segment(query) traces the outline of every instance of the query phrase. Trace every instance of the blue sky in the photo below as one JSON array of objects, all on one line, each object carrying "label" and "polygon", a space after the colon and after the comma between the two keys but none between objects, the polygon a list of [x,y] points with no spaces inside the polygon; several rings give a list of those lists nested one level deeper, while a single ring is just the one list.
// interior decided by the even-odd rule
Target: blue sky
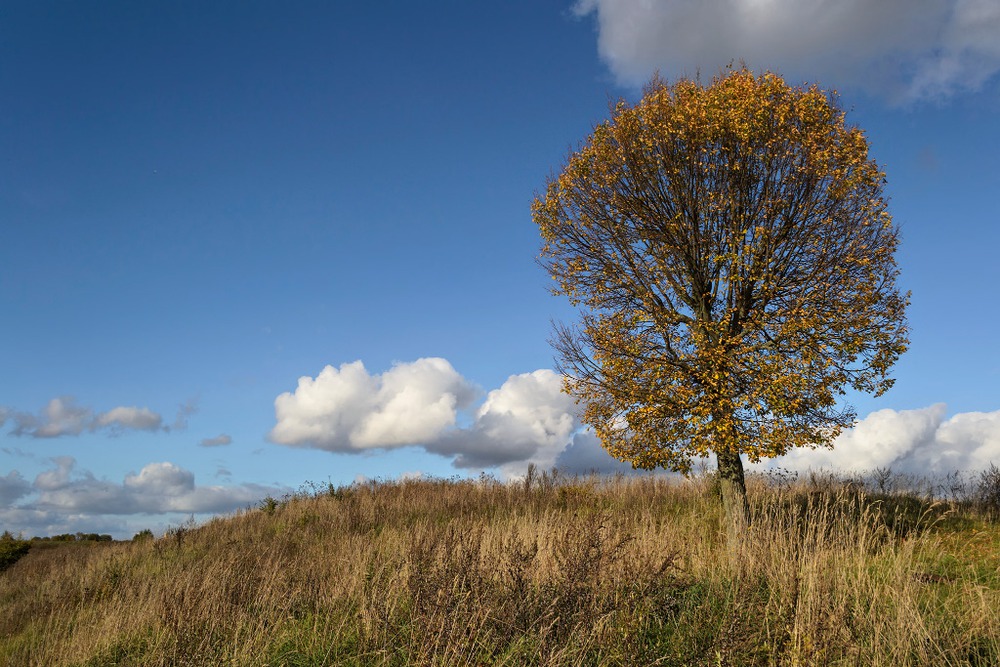
[{"label": "blue sky", "polygon": [[843,1],[834,14],[820,1],[725,2],[523,2],[336,3],[46,2],[0,4],[0,422],[0,527],[23,533],[109,532],[119,537],[249,505],[309,481],[334,483],[415,473],[516,475],[528,464],[614,468],[579,425],[551,370],[550,319],[573,319],[569,306],[547,293],[547,278],[534,262],[540,243],[528,209],[533,196],[618,97],[633,99],[654,69],[666,76],[714,72],[733,59],[839,90],[850,119],[868,131],[874,156],[887,171],[892,213],[902,229],[901,283],[912,292],[912,347],[896,367],[897,386],[882,398],[851,397],[864,420],[834,452],[797,453],[784,465],[891,466],[921,470],[976,467],[1000,457],[1000,360],[995,346],[1000,204],[1000,8],[994,0],[891,0],[874,15],[862,0]]}]

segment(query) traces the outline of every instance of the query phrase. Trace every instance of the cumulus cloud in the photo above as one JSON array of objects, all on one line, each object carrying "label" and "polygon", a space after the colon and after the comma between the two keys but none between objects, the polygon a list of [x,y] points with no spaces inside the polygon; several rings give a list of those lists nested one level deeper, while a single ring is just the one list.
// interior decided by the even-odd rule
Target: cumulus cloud
[{"label": "cumulus cloud", "polygon": [[253,484],[230,486],[197,486],[193,473],[169,462],[149,463],[138,472],[127,475],[121,484],[96,478],[91,472],[76,470],[76,461],[71,457],[59,457],[53,460],[55,467],[38,475],[31,490],[39,495],[31,502],[21,505],[16,509],[65,514],[110,515],[153,514],[174,512],[199,514],[226,512],[250,505],[269,495],[281,495],[289,490]]},{"label": "cumulus cloud", "polygon": [[987,413],[975,412],[957,414],[946,420],[946,405],[939,404],[925,408],[899,411],[886,409],[871,413],[853,428],[841,434],[835,442],[833,449],[798,449],[787,454],[761,463],[759,467],[778,467],[791,470],[826,469],[848,472],[864,472],[879,468],[889,468],[901,472],[919,475],[942,475],[950,472],[983,470],[992,463],[1000,464],[1000,411]]},{"label": "cumulus cloud", "polygon": [[201,447],[214,447],[230,445],[232,442],[232,437],[224,433],[214,437],[202,439],[199,444]]},{"label": "cumulus cloud", "polygon": [[468,428],[451,431],[435,442],[429,443],[427,447],[430,451],[455,456],[455,466],[462,468],[482,468],[498,466],[507,474],[518,474],[531,462],[545,469],[554,465],[557,457],[571,439],[574,431],[578,426],[574,401],[571,397],[561,391],[561,377],[549,369],[541,369],[534,372],[511,376],[500,388],[489,392],[485,401],[476,412],[473,424]]},{"label": "cumulus cloud", "polygon": [[663,0],[578,0],[574,11],[581,16],[596,16],[599,52],[619,81],[627,85],[641,84],[657,69],[670,76],[701,74],[711,76],[731,62],[745,61],[752,67],[764,67],[829,85],[857,87],[888,96],[894,103],[936,97],[979,88],[1000,70],[1000,4],[993,0],[837,0]]},{"label": "cumulus cloud", "polygon": [[398,363],[382,374],[371,375],[360,361],[325,367],[316,378],[302,377],[295,392],[281,394],[275,401],[276,423],[269,436],[272,441],[282,445],[312,447],[335,452],[354,452],[412,446],[453,458],[457,468],[478,468],[499,467],[506,473],[514,474],[531,463],[549,468],[572,437],[577,424],[573,399],[561,391],[561,378],[549,369],[511,376],[500,388],[490,391],[465,428],[457,425],[459,412],[469,406],[476,393],[474,385],[463,378],[444,358],[426,358],[408,363]]},{"label": "cumulus cloud", "polygon": [[[563,464],[576,465],[578,448],[565,452],[580,427],[574,400],[561,390],[562,377],[548,369],[510,376],[500,387],[489,392],[479,407],[467,415],[465,426],[457,426],[459,412],[468,406],[475,394],[472,383],[466,381],[445,359],[420,359],[411,363],[399,363],[381,375],[370,375],[360,361],[344,364],[338,369],[328,365],[316,378],[302,377],[295,392],[282,394],[275,400],[276,424],[269,436],[274,443],[317,448],[337,452],[354,452],[416,445],[430,452],[453,458],[454,466],[464,469],[498,468],[507,476],[519,475],[532,463],[544,469],[556,465],[561,456]],[[614,461],[605,453],[605,462],[588,468],[605,468]],[[594,453],[587,449],[588,462]]]},{"label": "cumulus cloud", "polygon": [[316,378],[301,377],[295,391],[281,394],[275,401],[276,423],[269,436],[273,442],[285,445],[314,447],[331,451],[347,452],[392,448],[434,441],[455,424],[458,410],[468,404],[475,395],[475,388],[462,378],[446,360],[439,358],[423,358],[410,363],[399,363],[380,375],[370,375],[361,361],[342,364],[339,369],[327,365]]},{"label": "cumulus cloud", "polygon": [[6,407],[0,407],[0,427],[7,421],[13,422],[12,435],[36,438],[55,438],[65,436],[77,436],[85,431],[94,432],[102,431],[115,437],[127,431],[168,432],[186,427],[188,416],[196,411],[196,405],[191,401],[180,406],[176,420],[172,425],[165,425],[162,415],[146,407],[130,406],[119,406],[98,414],[91,408],[79,405],[74,397],[64,396],[52,399],[38,414],[17,411]]}]

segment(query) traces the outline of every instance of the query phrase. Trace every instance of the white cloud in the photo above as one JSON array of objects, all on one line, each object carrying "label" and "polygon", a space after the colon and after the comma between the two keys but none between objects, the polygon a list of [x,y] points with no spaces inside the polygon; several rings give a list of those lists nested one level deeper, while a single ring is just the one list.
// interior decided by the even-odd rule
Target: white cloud
[{"label": "white cloud", "polygon": [[800,471],[811,469],[827,469],[849,472],[864,472],[879,468],[890,468],[896,471],[922,476],[981,470],[993,463],[1000,464],[1000,411],[988,413],[961,413],[945,420],[946,405],[938,404],[923,409],[899,411],[881,410],[870,414],[853,428],[841,434],[835,442],[833,449],[800,449],[762,463],[758,467],[777,467]]},{"label": "white cloud", "polygon": [[214,437],[202,439],[199,444],[201,447],[213,447],[230,445],[232,442],[232,437],[224,433]]},{"label": "white cloud", "polygon": [[124,488],[130,491],[151,496],[180,496],[191,492],[195,487],[193,473],[168,462],[149,463],[137,474],[128,474],[124,481]]},{"label": "white cloud", "polygon": [[94,430],[107,427],[116,432],[126,429],[153,431],[158,430],[162,427],[162,416],[146,408],[130,407],[116,407],[96,417],[91,427]]},{"label": "white cloud", "polygon": [[534,372],[511,376],[499,389],[492,390],[476,413],[474,422],[470,428],[453,431],[438,441],[430,444],[427,449],[443,454],[455,456],[455,466],[463,468],[483,468],[497,466],[507,475],[520,474],[531,462],[544,469],[552,467],[561,451],[566,447],[578,425],[575,415],[576,407],[573,398],[561,391],[562,378],[551,370],[541,369]]},{"label": "white cloud", "polygon": [[445,359],[423,358],[410,363],[398,363],[381,375],[370,376],[361,361],[342,364],[339,369],[327,365],[316,378],[301,377],[294,393],[285,392],[275,400],[276,423],[269,438],[277,444],[314,447],[331,451],[347,452],[421,444],[439,438],[444,431],[454,426],[458,409],[467,405],[475,393],[474,387],[463,379]]},{"label": "white cloud", "polygon": [[316,378],[302,377],[295,392],[282,394],[275,400],[276,424],[269,436],[273,442],[284,445],[313,447],[336,452],[356,452],[416,445],[428,451],[453,458],[458,468],[485,468],[498,466],[506,473],[515,474],[530,463],[551,468],[560,452],[565,448],[577,426],[573,399],[561,391],[561,378],[549,369],[511,376],[500,388],[490,391],[466,428],[457,427],[458,412],[469,405],[475,394],[474,387],[443,358],[425,358],[409,363],[398,363],[381,375],[370,375],[360,361],[325,367]]},{"label": "white cloud", "polygon": [[69,484],[70,474],[75,465],[75,458],[68,456],[62,456],[51,459],[56,464],[56,468],[42,472],[36,478],[34,484],[35,489],[43,491],[57,490],[65,487]]},{"label": "white cloud", "polygon": [[667,76],[703,74],[709,78],[730,62],[746,61],[749,66],[775,69],[785,74],[836,86],[856,86],[898,102],[949,95],[964,90],[976,90],[1000,70],[1000,3],[992,0],[748,0],[579,0],[574,9],[579,16],[596,14],[599,52],[617,78],[627,85],[641,84],[658,68]]},{"label": "white cloud", "polygon": [[459,375],[445,359],[427,358],[410,363],[399,363],[381,375],[370,375],[361,361],[325,367],[316,378],[302,377],[295,392],[282,394],[275,400],[276,424],[269,435],[273,442],[284,445],[313,447],[336,452],[354,452],[416,445],[430,452],[454,458],[454,466],[465,469],[499,467],[506,475],[520,474],[530,462],[547,469],[553,465],[579,426],[573,399],[561,391],[561,377],[547,368],[509,377],[500,388],[490,391],[465,428],[457,427],[458,411],[468,406],[475,393],[473,385]]},{"label": "white cloud", "polygon": [[[316,378],[302,377],[295,392],[280,395],[275,402],[277,423],[270,436],[278,444],[313,447],[335,452],[359,452],[410,445],[453,459],[453,466],[465,469],[498,468],[506,477],[520,476],[531,462],[544,470],[554,466],[572,474],[630,472],[632,467],[609,456],[592,432],[582,428],[574,400],[562,391],[562,377],[547,368],[508,377],[502,386],[489,392],[480,406],[468,416],[466,427],[457,426],[457,414],[472,396],[472,386],[444,359],[421,359],[411,363],[401,363],[380,375],[369,375],[361,362],[326,367]],[[886,466],[904,472],[936,474],[980,469],[1000,460],[1000,413],[963,413],[946,420],[946,406],[940,404],[917,410],[874,412],[838,438],[833,449],[799,449],[757,466],[800,470],[823,468],[858,472]]]}]

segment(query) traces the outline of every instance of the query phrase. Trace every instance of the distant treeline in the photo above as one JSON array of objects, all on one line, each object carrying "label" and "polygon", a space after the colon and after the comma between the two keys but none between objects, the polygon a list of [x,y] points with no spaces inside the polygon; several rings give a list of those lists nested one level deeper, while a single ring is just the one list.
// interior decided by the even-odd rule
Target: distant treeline
[{"label": "distant treeline", "polygon": [[112,536],[108,534],[86,533],[78,532],[74,534],[64,534],[40,537],[41,536],[34,536],[27,540],[22,537],[13,535],[9,530],[5,530],[0,536],[0,540],[7,541],[53,542],[81,542],[85,541],[100,542],[109,542],[113,541]]},{"label": "distant treeline", "polygon": [[39,541],[46,542],[80,542],[84,541],[103,542],[109,542],[113,541],[112,535],[106,534],[86,533],[78,532],[74,534],[63,534],[43,537],[35,536],[29,540],[33,542]]}]

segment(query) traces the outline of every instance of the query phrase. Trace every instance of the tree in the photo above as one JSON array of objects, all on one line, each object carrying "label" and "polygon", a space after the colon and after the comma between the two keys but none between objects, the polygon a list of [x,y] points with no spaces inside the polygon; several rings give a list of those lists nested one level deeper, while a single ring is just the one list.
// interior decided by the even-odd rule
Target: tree
[{"label": "tree", "polygon": [[829,446],[842,429],[853,424],[857,413],[841,399],[848,387],[879,396],[893,385],[887,372],[908,345],[905,311],[909,295],[897,291],[894,254],[899,238],[883,197],[884,174],[868,154],[868,143],[861,129],[848,125],[834,97],[815,87],[793,87],[771,72],[759,76],[744,68],[718,75],[709,86],[686,78],[671,84],[655,77],[636,104],[619,102],[533,202],[532,212],[544,240],[540,261],[557,283],[553,290],[582,310],[578,325],[557,325],[554,340],[567,390],[584,406],[583,415],[611,455],[644,469],[661,467],[689,473],[694,459],[715,453],[726,513],[737,529],[749,519],[741,454],[753,462],[802,446]]}]

